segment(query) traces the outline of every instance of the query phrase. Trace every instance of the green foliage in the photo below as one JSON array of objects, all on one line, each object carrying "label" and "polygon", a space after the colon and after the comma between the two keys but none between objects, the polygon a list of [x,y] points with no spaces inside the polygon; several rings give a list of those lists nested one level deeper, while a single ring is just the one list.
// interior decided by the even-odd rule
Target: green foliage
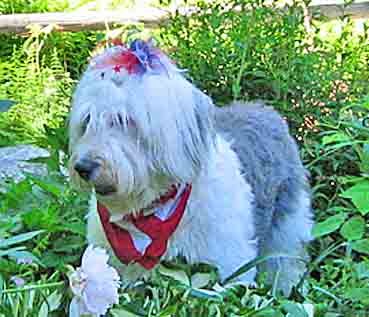
[{"label": "green foliage", "polygon": [[351,218],[346,222],[345,222],[340,231],[340,233],[343,237],[345,239],[349,241],[353,240],[357,240],[363,237],[363,236],[365,232],[365,220],[360,216],[354,216]]},{"label": "green foliage", "polygon": [[[318,239],[314,251],[318,254],[334,241],[342,244],[333,255],[314,273],[321,277],[317,280],[311,279],[316,289],[333,289],[333,295],[340,311],[350,313],[344,306],[348,299],[351,308],[359,311],[365,308],[367,304],[362,292],[358,291],[358,285],[364,286],[369,280],[363,275],[359,276],[351,273],[358,267],[367,267],[367,255],[369,251],[369,233],[366,223],[368,222],[367,211],[369,207],[369,200],[367,195],[368,171],[368,161],[367,148],[369,141],[369,130],[366,123],[369,113],[366,96],[357,102],[346,104],[336,111],[335,116],[328,116],[321,120],[319,138],[313,142],[305,138],[305,156],[314,181],[315,203],[317,210],[317,222],[313,232]],[[337,283],[341,287],[333,287]]]},{"label": "green foliage", "polygon": [[212,95],[221,106],[234,99],[260,99],[269,100],[287,117],[291,127],[299,132],[300,137],[310,130],[316,131],[315,121],[325,115],[332,115],[344,102],[356,100],[369,92],[366,84],[369,78],[368,47],[368,32],[360,36],[356,36],[354,24],[347,18],[338,24],[339,32],[330,30],[331,25],[314,22],[315,32],[309,34],[304,27],[303,1],[296,1],[295,5],[289,6],[282,11],[270,6],[263,5],[263,1],[234,1],[197,2],[202,11],[190,18],[178,16],[160,34],[161,40],[173,51],[172,55],[181,67],[187,69],[195,84]]},{"label": "green foliage", "polygon": [[369,182],[368,180],[363,178],[363,179],[358,181],[356,184],[345,191],[341,194],[342,196],[343,197],[351,199],[353,203],[359,211],[361,213],[364,215],[368,213],[369,211],[369,207],[368,203],[369,199]]},{"label": "green foliage", "polygon": [[52,128],[58,127],[64,123],[65,116],[68,110],[69,102],[69,96],[71,92],[71,81],[58,60],[56,51],[48,58],[44,57],[40,61],[40,56],[36,48],[26,42],[22,50],[14,52],[9,60],[0,62],[0,98],[14,100],[18,103],[7,112],[0,115],[0,136],[2,145],[17,142],[30,143],[41,137],[45,132],[45,126]]},{"label": "green foliage", "polygon": [[0,14],[27,13],[53,12],[66,11],[70,11],[83,8],[85,6],[87,6],[89,10],[114,9],[120,9],[128,7],[134,4],[134,0],[106,0],[102,2],[97,0],[53,0],[54,1],[46,0],[2,0],[0,3]]},{"label": "green foliage", "polygon": [[[46,312],[57,311],[59,316],[65,305],[65,277],[66,265],[79,261],[81,253],[85,247],[85,229],[84,216],[86,212],[86,196],[76,195],[62,177],[50,175],[47,179],[39,179],[29,178],[18,184],[10,184],[6,194],[0,194],[0,268],[0,315],[7,316],[49,316]],[[17,285],[16,279],[22,281],[25,285]]]},{"label": "green foliage", "polygon": [[47,0],[2,0],[0,3],[0,14],[24,13],[43,12],[62,11],[68,7],[68,0],[55,0],[51,1]]},{"label": "green foliage", "polygon": [[316,224],[314,228],[313,229],[313,234],[315,238],[319,238],[320,237],[331,233],[339,229],[344,222],[346,218],[346,214],[345,213],[341,213],[336,215],[331,216],[322,222]]},{"label": "green foliage", "polygon": [[[51,29],[41,29],[34,27],[31,35],[26,41],[15,44],[7,57],[0,58],[0,99],[4,99],[1,106],[5,108],[5,100],[10,99],[16,103],[7,113],[0,113],[0,145],[19,143],[37,143],[41,145],[48,144],[49,140],[44,138],[51,134],[55,134],[59,130],[65,128],[65,119],[69,108],[72,89],[74,82],[73,78],[79,77],[91,53],[92,43],[96,41],[97,35],[86,33],[66,34],[50,33]],[[76,53],[75,47],[82,47]],[[5,51],[7,48],[5,43]],[[66,139],[63,137],[65,143]]]}]

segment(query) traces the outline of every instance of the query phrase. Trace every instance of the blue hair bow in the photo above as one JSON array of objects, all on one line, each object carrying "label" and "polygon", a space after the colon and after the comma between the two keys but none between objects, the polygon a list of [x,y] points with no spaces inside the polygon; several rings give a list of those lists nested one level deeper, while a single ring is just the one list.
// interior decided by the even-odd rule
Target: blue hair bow
[{"label": "blue hair bow", "polygon": [[135,39],[130,45],[130,49],[133,54],[137,57],[140,63],[139,66],[139,72],[141,73],[150,72],[159,73],[163,70],[167,70],[160,58],[162,54],[160,50],[153,46],[152,40],[146,41]]}]

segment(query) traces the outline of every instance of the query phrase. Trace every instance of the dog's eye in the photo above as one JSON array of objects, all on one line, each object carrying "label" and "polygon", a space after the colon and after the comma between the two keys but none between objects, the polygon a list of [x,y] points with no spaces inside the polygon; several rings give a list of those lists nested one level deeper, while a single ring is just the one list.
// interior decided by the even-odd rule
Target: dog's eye
[{"label": "dog's eye", "polygon": [[122,115],[118,114],[115,119],[111,119],[109,122],[109,127],[113,127],[116,126],[128,128],[134,127],[136,126],[134,121],[132,118],[128,117],[125,117],[125,119]]},{"label": "dog's eye", "polygon": [[124,122],[122,116],[123,115],[118,114],[117,118],[118,116],[118,121],[120,126],[124,126]]},{"label": "dog's eye", "polygon": [[86,130],[91,118],[90,114],[88,114],[84,119],[82,122],[82,125],[81,128],[83,134]]},{"label": "dog's eye", "polygon": [[131,118],[127,118],[127,126],[130,127],[136,128],[136,122]]}]

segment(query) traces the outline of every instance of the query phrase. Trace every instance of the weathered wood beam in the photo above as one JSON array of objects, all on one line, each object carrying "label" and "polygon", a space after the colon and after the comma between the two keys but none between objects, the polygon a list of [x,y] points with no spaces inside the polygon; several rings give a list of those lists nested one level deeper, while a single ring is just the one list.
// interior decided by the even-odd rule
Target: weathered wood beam
[{"label": "weathered wood beam", "polygon": [[355,19],[369,19],[369,2],[362,3],[353,3],[347,6],[334,4],[321,5],[317,5],[309,7],[310,14],[315,15],[320,15],[324,16],[329,19],[336,19],[345,15],[349,16]]},{"label": "weathered wood beam", "polygon": [[123,25],[137,23],[142,23],[148,27],[154,27],[168,20],[170,13],[167,11],[155,8],[150,9],[130,10],[123,11],[85,12],[76,12],[68,13],[64,12],[44,13],[18,14],[14,14],[0,15],[0,33],[26,33],[29,31],[28,26],[35,24],[44,27],[49,25],[53,25],[55,30],[60,31],[68,31],[72,32],[84,30],[105,30],[107,26],[112,27],[118,25]]},{"label": "weathered wood beam", "polygon": [[[70,31],[72,32],[84,30],[104,30],[108,26],[110,27],[135,23],[142,23],[147,27],[156,27],[168,21],[171,14],[169,11],[155,8],[128,9],[124,11],[84,12],[76,12],[68,13],[64,12],[0,15],[0,33],[29,33],[28,26],[34,24],[44,27],[49,25],[53,25],[55,30],[60,31]],[[369,1],[362,3],[355,3],[345,6],[337,4],[315,5],[308,8],[310,15],[314,16],[319,15],[325,16],[329,19],[335,19],[345,14],[354,18],[369,18]],[[184,8],[180,11],[182,15],[195,14],[197,10]]]}]

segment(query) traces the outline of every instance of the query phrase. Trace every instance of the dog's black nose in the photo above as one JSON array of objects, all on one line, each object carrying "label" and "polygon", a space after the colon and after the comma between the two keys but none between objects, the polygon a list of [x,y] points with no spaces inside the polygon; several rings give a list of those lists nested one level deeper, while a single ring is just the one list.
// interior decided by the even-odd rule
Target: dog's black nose
[{"label": "dog's black nose", "polygon": [[76,162],[74,168],[80,176],[82,178],[87,181],[91,179],[94,175],[95,170],[101,165],[97,162],[92,160],[86,159],[82,159]]}]

